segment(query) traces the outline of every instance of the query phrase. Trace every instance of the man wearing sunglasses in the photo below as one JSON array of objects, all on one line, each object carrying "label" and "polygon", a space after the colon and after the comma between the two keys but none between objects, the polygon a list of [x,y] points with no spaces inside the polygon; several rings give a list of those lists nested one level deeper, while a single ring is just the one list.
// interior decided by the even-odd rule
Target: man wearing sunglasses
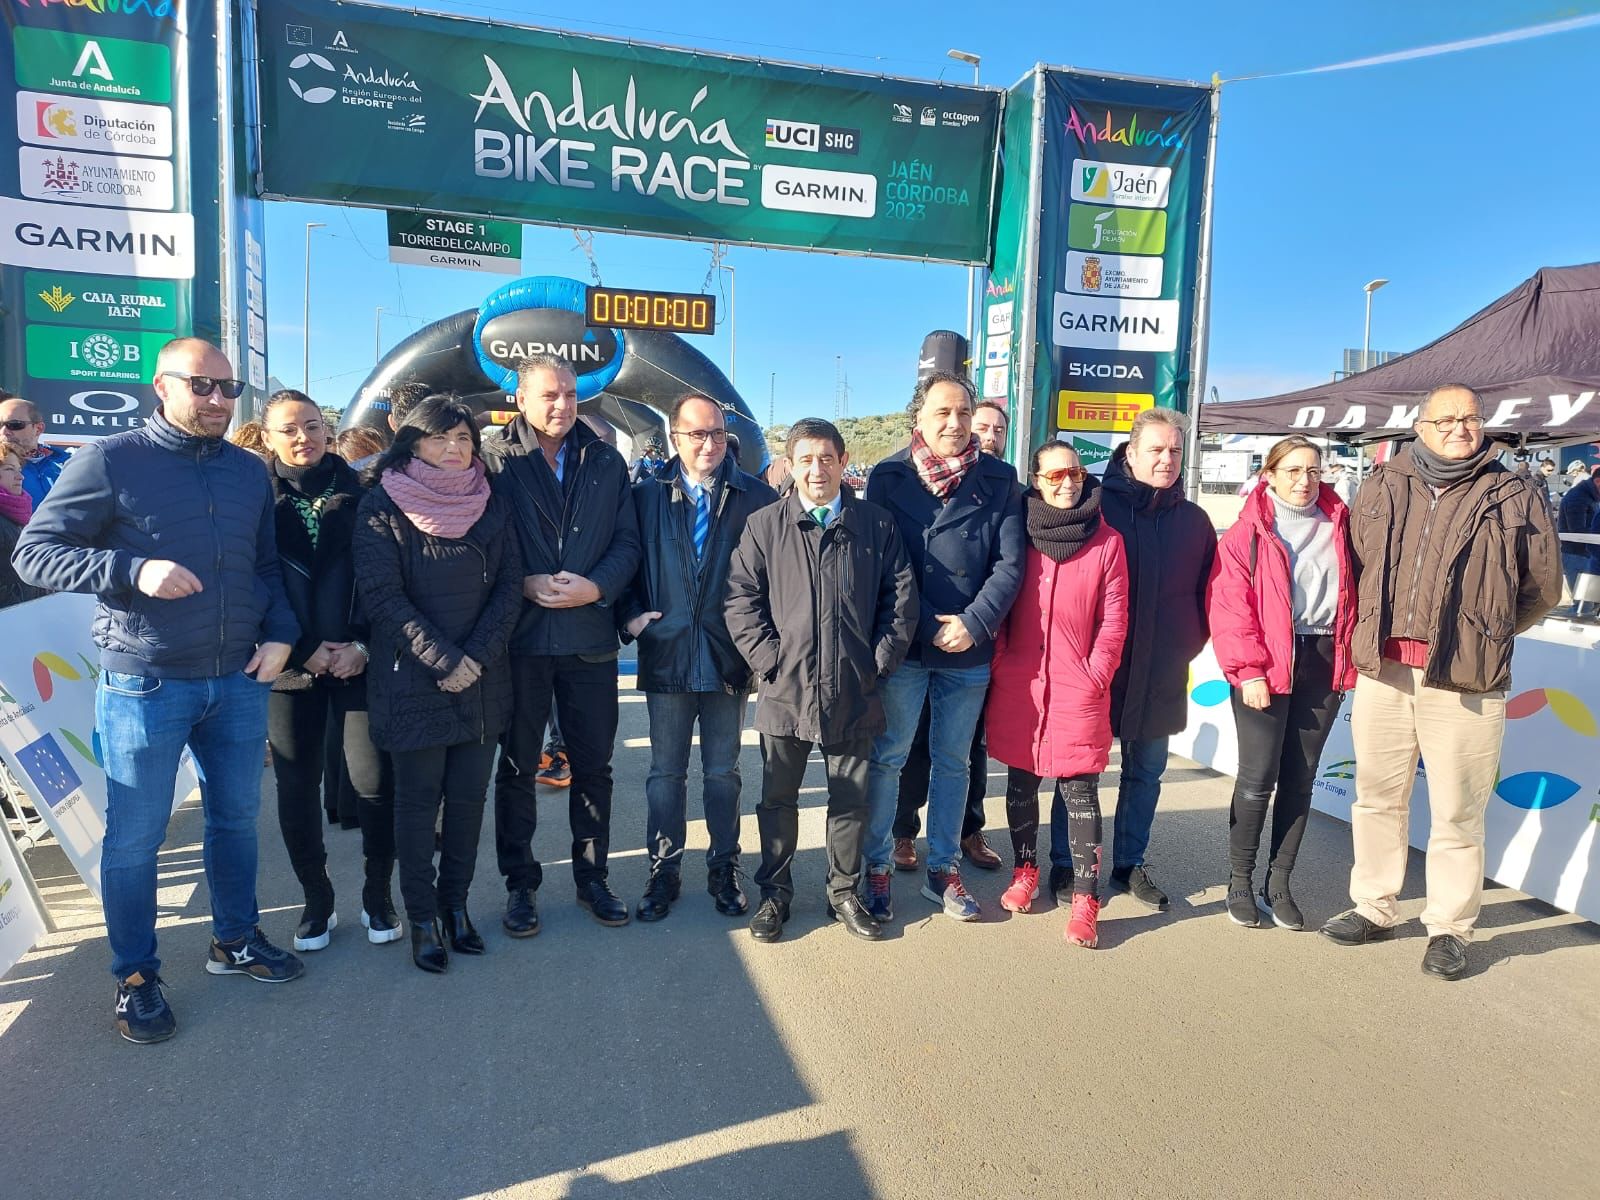
[{"label": "man wearing sunglasses", "polygon": [[724,614],[730,564],[750,515],[778,499],[772,488],[738,468],[719,404],[692,393],[677,401],[668,418],[674,457],[632,488],[643,542],[639,571],[617,605],[617,619],[627,637],[638,642],[638,687],[645,693],[650,724],[651,766],[646,782],[649,882],[635,913],[642,922],[661,920],[678,897],[686,831],[687,773],[697,722],[699,729],[704,811],[709,837],[707,887],[719,912],[731,917],[742,915],[748,904],[739,883],[740,739],[754,676],[732,641]]},{"label": "man wearing sunglasses", "polygon": [[1430,939],[1420,968],[1435,979],[1456,980],[1463,974],[1483,892],[1485,812],[1497,778],[1514,637],[1538,622],[1562,597],[1560,550],[1546,501],[1536,485],[1501,466],[1494,444],[1486,440],[1481,398],[1468,386],[1446,383],[1427,394],[1414,425],[1418,439],[1363,483],[1352,507],[1351,533],[1358,568],[1358,618],[1351,651],[1359,674],[1351,712],[1356,792],[1351,818],[1354,854],[1350,893],[1354,908],[1327,921],[1321,933],[1342,946],[1392,938],[1400,919],[1395,903],[1404,881],[1408,848],[1409,804],[1419,759],[1425,761],[1431,826],[1427,855],[1427,905],[1420,916]]},{"label": "man wearing sunglasses", "polygon": [[115,1022],[125,1039],[141,1043],[165,1040],[177,1029],[163,994],[155,932],[158,851],[166,834],[180,753],[187,744],[200,770],[213,933],[206,971],[278,983],[299,977],[303,964],[268,941],[256,922],[257,823],[268,694],[300,633],[283,586],[276,546],[272,488],[261,460],[224,440],[242,388],[223,352],[204,340],[179,337],[158,354],[154,386],[160,405],[144,426],[93,442],[76,452],[19,540],[13,561],[23,579],[50,590],[92,592],[100,598],[93,629],[102,667],[97,690],[97,722],[106,773],[108,810],[101,862],[102,895],[116,986]]},{"label": "man wearing sunglasses", "polygon": [[37,509],[54,484],[70,455],[65,449],[41,445],[40,438],[45,428],[42,416],[34,404],[22,398],[12,397],[0,402],[0,443],[18,451],[23,461],[23,487]]}]

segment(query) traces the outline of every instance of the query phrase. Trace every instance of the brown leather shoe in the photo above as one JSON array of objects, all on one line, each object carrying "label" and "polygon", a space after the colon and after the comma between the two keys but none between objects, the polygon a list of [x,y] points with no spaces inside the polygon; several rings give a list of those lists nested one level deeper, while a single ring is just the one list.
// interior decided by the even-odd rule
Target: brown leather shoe
[{"label": "brown leather shoe", "polygon": [[968,862],[974,866],[986,870],[993,870],[1001,867],[1001,858],[989,847],[983,832],[979,831],[961,841],[961,849]]},{"label": "brown leather shoe", "polygon": [[902,871],[913,871],[918,868],[919,862],[914,838],[895,838],[892,855],[892,860],[896,869]]}]

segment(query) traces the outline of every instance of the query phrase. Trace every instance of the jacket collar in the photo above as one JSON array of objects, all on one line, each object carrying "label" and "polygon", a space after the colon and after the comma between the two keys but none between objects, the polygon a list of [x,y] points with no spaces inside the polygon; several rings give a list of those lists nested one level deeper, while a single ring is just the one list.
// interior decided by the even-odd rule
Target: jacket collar
[{"label": "jacket collar", "polygon": [[[737,467],[730,455],[726,456],[709,482],[713,492],[725,487],[730,487],[741,491],[746,490],[750,477]],[[680,456],[674,456],[653,472],[652,477],[669,486],[676,487],[682,480]]]},{"label": "jacket collar", "polygon": [[[859,501],[850,487],[842,485],[840,491],[840,507],[839,516],[829,528],[840,526],[854,533],[860,533]],[[790,523],[814,526],[815,522],[811,514],[811,508],[801,496],[797,488],[791,488],[779,502],[787,506]]]},{"label": "jacket collar", "polygon": [[1183,500],[1183,482],[1182,477],[1166,488],[1156,488],[1135,478],[1127,461],[1128,442],[1116,447],[1105,469],[1102,481],[1107,491],[1119,497],[1135,511],[1173,507]]},{"label": "jacket collar", "polygon": [[[1269,533],[1275,528],[1276,512],[1269,484],[1262,482],[1248,494],[1241,517],[1250,520],[1264,532]],[[1330,484],[1321,483],[1317,499],[1318,507],[1332,520],[1337,523],[1344,519],[1348,508]]]},{"label": "jacket collar", "polygon": [[209,438],[192,434],[175,426],[164,415],[159,407],[146,421],[144,428],[151,440],[160,447],[185,456],[201,459],[216,457],[228,443],[222,438]]},{"label": "jacket collar", "polygon": [[938,524],[975,503],[980,505],[988,500],[994,489],[993,477],[999,460],[981,453],[948,501],[941,502],[924,487],[911,460],[910,448],[906,447],[885,458],[873,469],[874,473],[883,472],[893,480],[887,497],[896,507],[913,516],[924,515],[929,501],[939,507],[932,524]]}]

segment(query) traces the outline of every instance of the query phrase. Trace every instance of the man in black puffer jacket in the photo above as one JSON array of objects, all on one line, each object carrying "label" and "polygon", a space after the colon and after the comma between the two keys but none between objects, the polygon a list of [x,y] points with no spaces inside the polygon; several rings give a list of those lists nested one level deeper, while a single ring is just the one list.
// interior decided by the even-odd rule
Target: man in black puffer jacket
[{"label": "man in black puffer jacket", "polygon": [[731,560],[750,515],[778,499],[771,487],[739,469],[731,453],[722,409],[712,400],[691,393],[673,407],[668,424],[677,455],[633,488],[644,542],[642,565],[619,606],[618,618],[628,636],[639,641],[638,686],[645,693],[650,719],[651,766],[646,786],[650,882],[636,912],[641,921],[665,918],[679,893],[687,810],[686,776],[695,729],[699,726],[705,818],[709,836],[708,888],[723,915],[740,916],[748,906],[738,881],[741,734],[753,675],[731,639],[723,612]]},{"label": "man in black puffer jacket", "polygon": [[[1188,666],[1209,638],[1204,596],[1216,547],[1216,533],[1204,510],[1183,496],[1182,457],[1187,421],[1181,413],[1154,407],[1135,418],[1128,442],[1116,449],[1105,470],[1102,515],[1124,539],[1128,567],[1130,624],[1121,664],[1112,684],[1111,723],[1120,743],[1119,795],[1114,824],[1112,889],[1129,894],[1151,910],[1166,910],[1169,902],[1143,865],[1168,754],[1168,738],[1186,727]],[[1062,811],[1060,829],[1052,813],[1052,884],[1072,871]]]},{"label": "man in black puffer jacket", "polygon": [[296,978],[304,970],[299,960],[269,943],[256,924],[257,822],[269,687],[283,668],[300,632],[286,597],[275,545],[273,491],[261,459],[223,440],[243,385],[220,350],[199,339],[180,337],[158,354],[154,387],[162,404],[144,427],[91,443],[74,455],[18,542],[13,561],[24,581],[52,590],[94,592],[100,597],[92,633],[102,652],[96,703],[107,785],[106,835],[101,856],[102,895],[117,984],[116,1023],[127,1040],[150,1043],[172,1036],[177,1024],[161,992],[155,932],[157,857],[170,814],[180,753],[187,743],[201,770],[213,936],[206,970],[278,982]]},{"label": "man in black puffer jacket", "polygon": [[579,903],[606,925],[625,925],[629,910],[606,883],[613,781],[610,762],[618,724],[616,603],[639,567],[640,541],[626,461],[578,419],[575,374],[563,358],[543,354],[520,363],[516,399],[521,421],[513,424],[523,454],[485,452],[499,459],[494,489],[510,503],[526,570],[524,609],[510,641],[515,716],[504,737],[495,788],[496,855],[509,892],[503,926],[512,936],[529,937],[540,930],[534,894],[542,882],[542,868],[531,850],[537,820],[535,779],[553,699],[558,704],[574,778],[568,794],[573,868]]}]

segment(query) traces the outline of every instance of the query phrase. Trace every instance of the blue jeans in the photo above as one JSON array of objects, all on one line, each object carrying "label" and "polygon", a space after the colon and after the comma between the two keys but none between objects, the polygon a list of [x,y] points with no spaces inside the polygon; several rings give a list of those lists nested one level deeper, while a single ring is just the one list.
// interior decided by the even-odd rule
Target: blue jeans
[{"label": "blue jeans", "polygon": [[[1168,759],[1168,737],[1140,740],[1120,739],[1121,765],[1113,835],[1113,870],[1126,870],[1143,864],[1159,796],[1161,779]],[[1072,864],[1065,806],[1058,796],[1051,808],[1051,863],[1070,870]]]},{"label": "blue jeans", "polygon": [[651,764],[646,783],[647,815],[647,847],[652,871],[680,871],[686,836],[687,774],[696,719],[699,723],[704,812],[710,838],[707,862],[710,869],[739,862],[740,739],[748,697],[723,693],[647,693],[646,698],[650,724]]},{"label": "blue jeans", "polygon": [[[1590,571],[1590,560],[1587,553],[1575,553],[1564,548],[1562,556],[1563,570],[1569,593],[1575,593],[1579,575]],[[1591,603],[1574,601],[1571,610],[1574,616],[1586,615],[1594,607]]]},{"label": "blue jeans", "polygon": [[181,751],[187,743],[195,758],[205,817],[203,859],[210,893],[214,937],[228,942],[249,934],[256,924],[257,819],[261,793],[269,688],[242,673],[199,679],[162,679],[107,671],[98,680],[96,705],[107,783],[106,831],[101,860],[101,886],[114,974],[120,979],[139,971],[148,978],[160,969],[155,932],[158,853],[166,834]]},{"label": "blue jeans", "polygon": [[959,836],[967,800],[970,746],[987,694],[990,676],[989,664],[960,669],[930,668],[908,661],[878,686],[886,713],[888,729],[874,740],[868,786],[869,819],[864,858],[869,866],[887,866],[891,860],[900,775],[915,735],[926,698],[930,713],[928,742],[931,761],[927,826],[929,870],[945,869],[955,863],[959,850]]}]

